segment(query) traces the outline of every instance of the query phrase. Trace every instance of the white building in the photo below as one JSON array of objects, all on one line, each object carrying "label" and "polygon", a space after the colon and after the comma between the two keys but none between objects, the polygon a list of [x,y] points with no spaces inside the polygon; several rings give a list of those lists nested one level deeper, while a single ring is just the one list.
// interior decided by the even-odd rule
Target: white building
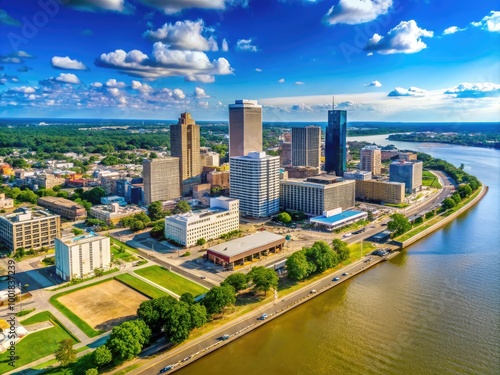
[{"label": "white building", "polygon": [[200,237],[208,240],[218,238],[223,234],[233,231],[239,230],[239,200],[226,197],[210,198],[210,208],[205,210],[172,216],[165,218],[165,237],[173,240],[185,246],[194,246]]},{"label": "white building", "polygon": [[267,156],[265,152],[251,152],[246,156],[238,156],[230,158],[230,196],[240,200],[240,213],[246,216],[257,217],[269,217],[279,212],[280,176],[280,158],[277,156]]},{"label": "white building", "polygon": [[381,174],[381,149],[376,146],[366,146],[361,149],[360,154],[360,169],[364,171],[369,171],[373,173],[371,174],[375,176]]},{"label": "white building", "polygon": [[110,247],[110,238],[94,234],[88,234],[75,237],[55,238],[55,256],[56,272],[58,276],[67,281],[73,278],[82,278],[93,275],[95,269],[99,268],[105,270],[109,269],[111,260]]}]

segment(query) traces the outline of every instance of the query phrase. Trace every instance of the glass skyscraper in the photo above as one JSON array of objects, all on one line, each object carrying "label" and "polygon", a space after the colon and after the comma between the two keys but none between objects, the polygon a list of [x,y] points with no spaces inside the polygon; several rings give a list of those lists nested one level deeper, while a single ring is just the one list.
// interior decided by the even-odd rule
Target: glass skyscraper
[{"label": "glass skyscraper", "polygon": [[347,111],[343,110],[328,110],[328,124],[326,129],[325,146],[325,170],[328,172],[334,172],[338,176],[342,176],[346,170],[347,150],[346,146],[347,128]]}]

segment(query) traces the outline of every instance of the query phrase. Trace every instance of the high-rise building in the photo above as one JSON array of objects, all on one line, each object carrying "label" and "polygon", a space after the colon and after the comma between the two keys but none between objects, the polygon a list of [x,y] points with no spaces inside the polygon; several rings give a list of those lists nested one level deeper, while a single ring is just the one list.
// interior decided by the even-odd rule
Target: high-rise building
[{"label": "high-rise building", "polygon": [[381,150],[376,146],[366,146],[361,149],[360,158],[361,170],[366,171],[370,171],[375,176],[381,174]]},{"label": "high-rise building", "polygon": [[405,192],[411,194],[420,190],[422,186],[422,179],[423,163],[420,161],[397,161],[390,164],[390,181],[396,182],[400,182],[405,184]]},{"label": "high-rise building", "polygon": [[179,158],[179,172],[181,183],[182,193],[186,194],[190,192],[192,185],[201,183],[200,136],[200,127],[195,122],[189,113],[186,112],[181,114],[178,124],[170,125],[170,132],[171,156]]},{"label": "high-rise building", "polygon": [[308,126],[304,127],[292,127],[292,166],[301,166],[320,167],[321,163],[321,128],[317,126]]},{"label": "high-rise building", "polygon": [[162,159],[143,159],[143,166],[144,192],[144,203],[147,205],[155,201],[165,201],[179,198],[181,196],[180,189],[179,166],[179,158],[175,157],[170,157]]},{"label": "high-rise building", "polygon": [[244,215],[254,217],[268,217],[279,212],[279,190],[280,168],[280,161],[278,156],[269,156],[264,152],[252,152],[245,156],[230,157],[230,197],[239,199],[240,203],[240,212]]},{"label": "high-rise building", "polygon": [[281,164],[283,166],[290,166],[292,163],[292,143],[290,142],[284,142],[280,144],[281,152],[281,156],[280,154]]},{"label": "high-rise building", "polygon": [[346,139],[347,135],[347,112],[344,110],[328,110],[328,124],[326,129],[325,146],[325,170],[330,173],[334,171],[337,176],[342,176],[346,169],[347,153],[347,143]]},{"label": "high-rise building", "polygon": [[251,152],[258,152],[262,151],[262,106],[257,104],[256,100],[236,100],[234,104],[229,105],[229,157],[244,156]]}]

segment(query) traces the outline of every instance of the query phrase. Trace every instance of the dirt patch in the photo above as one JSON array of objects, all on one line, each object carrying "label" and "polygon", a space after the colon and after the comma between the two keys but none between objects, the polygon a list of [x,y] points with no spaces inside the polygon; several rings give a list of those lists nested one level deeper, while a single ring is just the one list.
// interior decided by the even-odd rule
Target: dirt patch
[{"label": "dirt patch", "polygon": [[109,330],[114,326],[124,321],[135,317],[137,309],[142,302],[148,300],[148,298],[123,284],[115,280],[110,281],[91,287],[80,290],[58,298],[58,300],[92,327],[97,330]]}]

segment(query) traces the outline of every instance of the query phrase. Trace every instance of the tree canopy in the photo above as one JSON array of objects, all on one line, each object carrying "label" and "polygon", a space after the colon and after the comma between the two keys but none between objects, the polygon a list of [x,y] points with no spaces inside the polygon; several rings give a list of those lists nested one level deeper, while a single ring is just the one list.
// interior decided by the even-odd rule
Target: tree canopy
[{"label": "tree canopy", "polygon": [[206,309],[209,314],[217,314],[223,312],[224,308],[227,306],[234,304],[236,300],[235,295],[235,291],[233,287],[229,285],[222,285],[219,287],[214,287],[208,291],[202,301]]},{"label": "tree canopy", "polygon": [[277,289],[279,280],[274,269],[267,268],[262,266],[257,267],[253,267],[248,274],[248,279],[251,280],[254,285],[254,290],[257,292],[265,292],[265,295],[271,289]]},{"label": "tree canopy", "polygon": [[395,236],[398,236],[410,230],[411,228],[411,224],[407,218],[404,215],[396,213],[397,214],[390,215],[391,219],[387,224],[387,228],[392,231],[393,231]]},{"label": "tree canopy", "polygon": [[247,288],[248,286],[248,276],[242,273],[234,273],[230,275],[220,284],[223,285],[229,285],[233,287],[236,292]]},{"label": "tree canopy", "polygon": [[144,321],[140,319],[122,322],[120,325],[114,327],[106,344],[112,353],[113,358],[116,363],[120,363],[131,359],[140,353],[144,345],[148,342],[151,335],[151,331]]},{"label": "tree canopy", "polygon": [[65,339],[59,342],[59,346],[55,353],[55,357],[58,362],[63,366],[65,366],[75,361],[76,359],[76,350],[73,349],[73,340],[69,339]]}]

